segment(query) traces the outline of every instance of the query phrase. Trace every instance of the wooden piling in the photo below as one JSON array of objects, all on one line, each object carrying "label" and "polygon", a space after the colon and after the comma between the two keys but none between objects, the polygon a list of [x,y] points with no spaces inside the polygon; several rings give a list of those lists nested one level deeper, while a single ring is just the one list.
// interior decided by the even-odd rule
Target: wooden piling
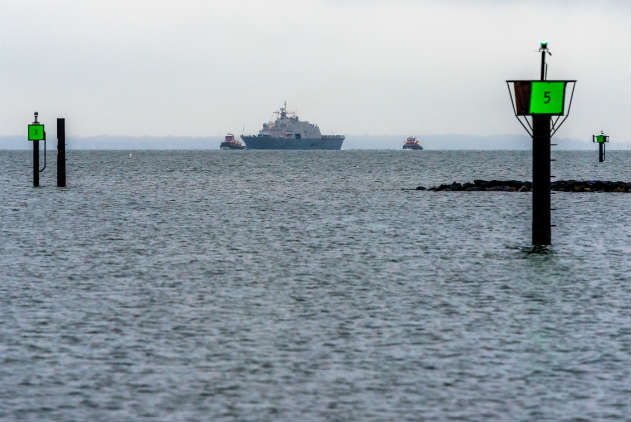
[{"label": "wooden piling", "polygon": [[66,187],[66,169],[65,146],[65,118],[57,118],[57,187]]},{"label": "wooden piling", "polygon": [[532,194],[532,245],[551,245],[551,180],[550,176],[551,170],[550,160],[551,154],[550,116],[544,115],[535,115],[533,118],[533,152],[532,173],[533,177]]},{"label": "wooden piling", "polygon": [[38,140],[34,140],[33,142],[32,140],[33,146],[33,152],[32,157],[33,155],[33,187],[39,187],[39,142]]}]

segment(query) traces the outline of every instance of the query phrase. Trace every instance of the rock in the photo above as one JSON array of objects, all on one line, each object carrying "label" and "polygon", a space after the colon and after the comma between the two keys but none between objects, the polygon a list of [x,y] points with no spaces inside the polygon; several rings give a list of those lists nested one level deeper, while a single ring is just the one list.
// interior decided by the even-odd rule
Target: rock
[{"label": "rock", "polygon": [[[463,184],[456,182],[449,184],[444,184],[426,189],[420,185],[416,190],[440,191],[494,191],[517,192],[528,192],[532,190],[532,183],[528,181],[507,180],[503,181],[499,180],[492,180],[488,181],[477,179],[472,183],[468,182]],[[562,180],[551,182],[551,190],[569,192],[631,192],[631,183],[619,181],[615,182],[611,181],[594,180],[590,181]]]}]

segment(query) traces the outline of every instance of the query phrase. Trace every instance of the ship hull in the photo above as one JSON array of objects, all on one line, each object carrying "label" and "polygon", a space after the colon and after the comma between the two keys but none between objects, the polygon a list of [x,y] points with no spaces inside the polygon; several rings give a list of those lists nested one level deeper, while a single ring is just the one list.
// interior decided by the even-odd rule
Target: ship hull
[{"label": "ship hull", "polygon": [[221,146],[220,144],[220,149],[223,150],[241,150],[245,149],[245,146],[241,145],[236,145],[226,142],[222,142]]},{"label": "ship hull", "polygon": [[241,136],[248,149],[267,150],[340,150],[345,137],[341,135],[336,135],[322,136],[321,138],[305,139],[283,138],[278,138],[267,136],[246,136]]},{"label": "ship hull", "polygon": [[422,146],[412,146],[404,145],[403,147],[404,151],[405,149],[414,150],[423,150]]}]

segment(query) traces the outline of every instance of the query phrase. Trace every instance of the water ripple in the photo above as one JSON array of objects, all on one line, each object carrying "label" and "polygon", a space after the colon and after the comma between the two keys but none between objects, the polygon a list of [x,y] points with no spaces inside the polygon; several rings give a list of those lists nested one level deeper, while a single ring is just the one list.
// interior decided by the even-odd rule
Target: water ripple
[{"label": "water ripple", "polygon": [[[30,189],[28,152],[0,152],[0,271],[0,420],[323,420],[534,420],[629,420],[630,383],[630,204],[628,195],[612,193],[559,193],[553,197],[553,245],[547,254],[530,254],[530,194],[494,192],[415,192],[400,188],[482,179],[529,179],[530,164],[528,152],[306,152],[206,151],[137,153],[70,151],[68,158],[69,189],[54,189],[54,168],[42,175],[42,189]],[[611,151],[605,166],[596,164],[592,153],[557,152],[553,172],[558,178],[630,180],[629,152]]]}]

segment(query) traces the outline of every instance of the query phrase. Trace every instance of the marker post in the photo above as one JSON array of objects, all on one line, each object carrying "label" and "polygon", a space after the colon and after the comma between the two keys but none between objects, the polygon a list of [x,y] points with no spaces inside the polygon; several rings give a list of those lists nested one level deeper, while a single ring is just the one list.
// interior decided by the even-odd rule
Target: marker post
[{"label": "marker post", "polygon": [[[532,116],[533,123],[532,164],[532,245],[547,245],[551,244],[551,182],[550,178],[551,168],[551,144],[550,115],[544,114]],[[545,60],[547,51],[547,46],[541,46],[541,71],[540,80],[544,81],[546,78]],[[548,99],[545,97],[544,102]]]},{"label": "marker post", "polygon": [[599,151],[599,162],[604,162],[605,160],[605,144],[609,142],[609,136],[605,135],[603,131],[598,135],[593,135],[592,137],[592,141],[598,143]]},{"label": "marker post", "polygon": [[[541,42],[539,51],[541,52],[541,71],[539,80],[506,80],[514,113],[519,122],[533,140],[532,153],[532,245],[537,246],[551,245],[551,138],[566,120],[569,115],[576,80],[547,80],[546,54],[551,55],[546,42]],[[572,92],[566,115],[565,111],[566,86],[572,83]],[[527,120],[527,116],[531,116],[531,121]],[[513,102],[513,91],[515,95]]]},{"label": "marker post", "polygon": [[39,174],[41,170],[39,168],[39,140],[46,140],[46,136],[45,132],[44,125],[38,122],[38,112],[34,112],[34,122],[28,125],[28,140],[33,142],[33,187],[39,187]]}]

